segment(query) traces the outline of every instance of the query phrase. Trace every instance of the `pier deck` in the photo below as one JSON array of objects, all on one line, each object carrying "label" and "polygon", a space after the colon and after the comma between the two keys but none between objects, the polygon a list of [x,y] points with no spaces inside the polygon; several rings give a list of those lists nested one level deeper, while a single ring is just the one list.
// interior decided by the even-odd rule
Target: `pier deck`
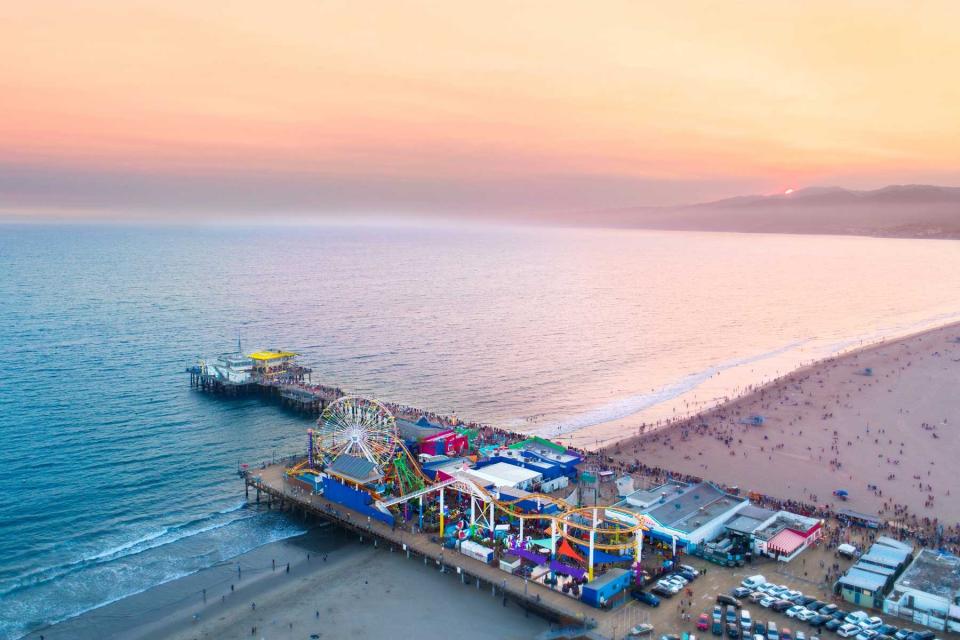
[{"label": "pier deck", "polygon": [[289,483],[283,464],[274,464],[261,469],[249,469],[244,476],[248,500],[251,488],[255,490],[257,501],[265,499],[282,507],[302,511],[332,522],[356,533],[363,539],[391,546],[411,557],[417,556],[427,562],[432,561],[443,570],[458,572],[463,580],[469,577],[479,585],[484,582],[487,589],[499,596],[505,596],[531,611],[553,621],[572,627],[592,628],[591,637],[622,637],[627,630],[618,610],[610,611],[597,609],[538,583],[504,572],[497,567],[466,556],[432,541],[430,534],[413,532],[401,526],[392,527],[347,508],[341,504],[327,500],[323,496],[310,494]]}]

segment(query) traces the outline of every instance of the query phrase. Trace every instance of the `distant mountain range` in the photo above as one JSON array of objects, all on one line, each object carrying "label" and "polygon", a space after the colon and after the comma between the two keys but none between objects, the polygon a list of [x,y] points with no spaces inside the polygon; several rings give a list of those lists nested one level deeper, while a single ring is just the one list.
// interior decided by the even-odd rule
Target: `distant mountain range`
[{"label": "distant mountain range", "polygon": [[789,194],[743,196],[699,204],[673,207],[639,207],[593,212],[579,216],[577,222],[603,226],[682,230],[697,230],[766,233],[829,234],[922,238],[960,238],[960,188],[923,185],[892,185],[876,190],[858,191],[835,187],[815,187],[797,190]]}]

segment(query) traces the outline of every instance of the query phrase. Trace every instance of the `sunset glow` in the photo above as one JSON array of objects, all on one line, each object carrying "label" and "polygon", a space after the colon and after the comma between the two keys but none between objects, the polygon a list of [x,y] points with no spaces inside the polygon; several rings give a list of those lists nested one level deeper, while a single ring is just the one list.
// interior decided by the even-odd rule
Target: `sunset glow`
[{"label": "sunset glow", "polygon": [[687,202],[774,189],[786,174],[813,183],[875,188],[889,182],[951,182],[960,178],[960,86],[943,75],[943,61],[960,58],[960,5],[949,1],[912,4],[879,2],[608,3],[603,10],[585,3],[411,3],[289,2],[278,8],[256,2],[208,3],[105,0],[91,5],[41,0],[9,5],[0,28],[0,55],[12,63],[0,67],[3,107],[0,123],[0,193],[7,208],[215,210],[539,210]]}]

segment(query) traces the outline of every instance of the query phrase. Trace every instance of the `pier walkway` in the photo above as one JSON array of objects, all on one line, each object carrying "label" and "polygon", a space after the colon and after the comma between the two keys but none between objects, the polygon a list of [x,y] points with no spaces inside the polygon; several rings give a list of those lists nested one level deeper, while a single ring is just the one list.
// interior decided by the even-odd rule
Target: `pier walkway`
[{"label": "pier walkway", "polygon": [[622,638],[628,631],[626,619],[618,610],[609,611],[593,608],[581,601],[533,581],[504,572],[498,568],[441,546],[427,533],[417,533],[402,526],[393,527],[347,508],[320,495],[314,495],[288,482],[284,464],[273,464],[261,469],[250,469],[244,472],[247,498],[250,499],[251,488],[255,491],[257,502],[267,501],[268,505],[308,513],[334,523],[359,535],[362,540],[372,540],[375,545],[386,545],[405,553],[408,558],[419,557],[426,563],[432,561],[443,571],[455,571],[464,583],[468,577],[480,588],[484,582],[493,595],[506,597],[527,609],[550,620],[569,627],[578,627],[584,631],[568,635],[575,637]]}]

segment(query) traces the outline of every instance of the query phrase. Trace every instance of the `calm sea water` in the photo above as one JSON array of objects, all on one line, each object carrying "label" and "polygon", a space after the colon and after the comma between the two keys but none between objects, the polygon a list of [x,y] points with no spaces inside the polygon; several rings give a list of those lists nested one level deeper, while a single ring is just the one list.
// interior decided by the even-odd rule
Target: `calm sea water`
[{"label": "calm sea water", "polygon": [[242,486],[234,474],[239,460],[256,461],[301,449],[308,420],[252,399],[218,401],[189,390],[184,368],[196,355],[231,350],[239,330],[247,346],[297,349],[318,377],[359,393],[591,443],[607,432],[595,425],[617,419],[618,430],[715,400],[759,379],[879,336],[894,336],[959,317],[960,244],[936,241],[579,230],[464,230],[374,226],[265,229],[5,226],[0,228],[0,458],[3,498],[0,508],[0,638],[10,638],[298,532],[298,524],[242,507]]}]

